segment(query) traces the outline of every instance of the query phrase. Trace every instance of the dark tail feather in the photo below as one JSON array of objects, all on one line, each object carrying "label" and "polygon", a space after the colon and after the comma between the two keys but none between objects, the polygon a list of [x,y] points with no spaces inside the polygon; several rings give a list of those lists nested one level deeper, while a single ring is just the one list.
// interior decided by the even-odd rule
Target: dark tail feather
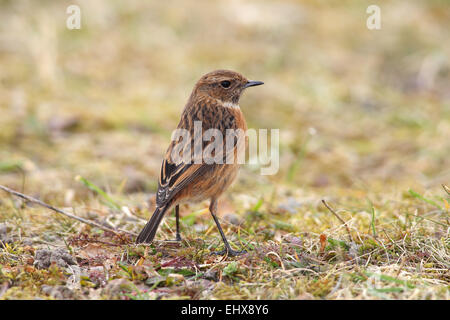
[{"label": "dark tail feather", "polygon": [[166,204],[166,206],[160,208],[156,208],[152,216],[148,222],[137,237],[136,242],[137,244],[142,243],[151,243],[153,240],[155,236],[157,229],[160,224],[165,213],[170,206]]}]

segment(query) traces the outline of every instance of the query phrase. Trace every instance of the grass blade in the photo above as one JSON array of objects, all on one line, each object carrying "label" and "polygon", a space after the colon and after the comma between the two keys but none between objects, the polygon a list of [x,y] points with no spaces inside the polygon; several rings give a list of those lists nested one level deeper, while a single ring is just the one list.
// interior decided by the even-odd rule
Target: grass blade
[{"label": "grass blade", "polygon": [[435,202],[432,200],[426,198],[411,189],[408,190],[408,191],[410,195],[427,203],[436,207],[441,210],[443,210],[443,208]]},{"label": "grass blade", "polygon": [[120,210],[120,205],[113,200],[107,193],[97,186],[88,180],[80,176],[76,176],[76,180],[81,182],[83,184],[88,188],[96,193],[102,197],[107,205],[112,208],[115,209]]}]

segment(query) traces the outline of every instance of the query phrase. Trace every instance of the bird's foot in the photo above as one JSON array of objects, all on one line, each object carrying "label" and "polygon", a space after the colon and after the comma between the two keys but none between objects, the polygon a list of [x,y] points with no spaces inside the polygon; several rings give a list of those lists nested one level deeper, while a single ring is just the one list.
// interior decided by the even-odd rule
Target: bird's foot
[{"label": "bird's foot", "polygon": [[224,250],[216,251],[212,252],[213,255],[225,255],[233,257],[245,254],[248,251],[244,250],[238,251],[237,250],[227,249],[222,249]]},{"label": "bird's foot", "polygon": [[168,243],[180,244],[182,243],[182,239],[172,239],[168,240],[164,240]]},{"label": "bird's foot", "polygon": [[166,243],[169,243],[181,245],[182,241],[182,239],[180,235],[177,235],[175,239],[169,240],[165,240]]},{"label": "bird's foot", "polygon": [[176,238],[172,240],[166,240],[169,242],[176,242],[180,243],[182,242],[182,238],[181,238],[180,234],[176,234]]}]

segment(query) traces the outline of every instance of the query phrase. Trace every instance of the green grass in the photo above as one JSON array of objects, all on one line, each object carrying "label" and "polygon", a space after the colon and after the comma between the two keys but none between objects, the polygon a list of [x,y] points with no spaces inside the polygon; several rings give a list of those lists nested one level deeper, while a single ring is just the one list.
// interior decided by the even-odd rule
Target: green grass
[{"label": "green grass", "polygon": [[[219,202],[219,214],[225,232],[234,249],[246,248],[247,255],[224,258],[211,253],[224,247],[208,210],[208,202],[181,207],[182,244],[165,241],[175,239],[175,221],[173,212],[168,213],[152,246],[135,246],[129,236],[120,237],[69,219],[0,192],[0,299],[450,299],[450,274],[449,206],[450,198],[450,105],[447,92],[450,86],[448,33],[450,17],[448,4],[432,1],[399,1],[381,4],[383,29],[370,32],[365,26],[367,2],[259,1],[234,2],[188,0],[175,7],[159,1],[130,0],[125,7],[119,0],[96,4],[81,0],[82,30],[68,30],[65,26],[65,2],[20,5],[20,1],[0,1],[0,30],[7,30],[0,47],[0,183],[103,225],[138,233],[154,210],[154,197],[162,157],[195,81],[206,72],[220,68],[236,69],[250,78],[265,81],[265,85],[245,93],[240,103],[250,128],[280,128],[280,170],[275,176],[260,176],[258,166],[243,166],[237,181]],[[64,249],[75,259],[76,265],[57,263],[38,270],[36,251]],[[322,204],[323,198],[335,211],[335,215]]]}]

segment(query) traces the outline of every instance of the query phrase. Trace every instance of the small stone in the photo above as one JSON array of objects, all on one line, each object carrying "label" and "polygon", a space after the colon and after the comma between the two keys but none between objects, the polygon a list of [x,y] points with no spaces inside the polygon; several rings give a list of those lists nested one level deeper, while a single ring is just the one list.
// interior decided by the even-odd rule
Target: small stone
[{"label": "small stone", "polygon": [[207,225],[203,224],[195,224],[193,227],[195,231],[199,233],[204,232],[208,229]]},{"label": "small stone", "polygon": [[134,288],[134,287],[133,283],[128,280],[124,279],[112,279],[114,280],[110,280],[107,284],[100,292],[104,295],[108,295],[112,297],[118,296],[120,294],[124,292],[131,292]]},{"label": "small stone", "polygon": [[301,238],[299,237],[291,236],[287,238],[286,237],[286,241],[294,245],[298,246],[302,246],[303,242]]},{"label": "small stone", "polygon": [[57,286],[43,285],[41,288],[42,292],[56,299],[69,299],[73,297],[73,291],[68,288],[64,286]]},{"label": "small stone", "polygon": [[0,223],[0,237],[8,235],[7,234],[7,227],[5,223]]},{"label": "small stone", "polygon": [[8,226],[4,223],[0,223],[0,241],[4,243],[11,243],[12,241],[11,237],[8,236],[7,227]]},{"label": "small stone", "polygon": [[210,270],[209,270],[204,274],[203,278],[209,280],[216,281],[217,283],[218,279],[218,271],[213,269]]},{"label": "small stone", "polygon": [[301,203],[296,200],[295,198],[291,197],[289,197],[286,202],[283,203],[278,206],[278,207],[281,211],[288,212],[292,214],[294,214],[298,211],[296,210],[301,207]]},{"label": "small stone", "polygon": [[53,132],[73,131],[80,123],[80,119],[76,117],[52,117],[48,123],[48,128]]},{"label": "small stone", "polygon": [[320,188],[328,186],[330,182],[328,176],[327,176],[323,174],[320,174],[313,180],[312,185],[314,187]]},{"label": "small stone", "polygon": [[228,213],[230,214],[227,214],[223,217],[225,221],[229,222],[229,223],[234,225],[237,226],[241,225],[243,221],[236,215],[232,213]]},{"label": "small stone", "polygon": [[68,266],[77,264],[74,258],[65,250],[61,248],[55,249],[57,250],[41,249],[36,251],[34,265],[39,269],[48,269],[53,262],[58,266],[63,268]]}]

